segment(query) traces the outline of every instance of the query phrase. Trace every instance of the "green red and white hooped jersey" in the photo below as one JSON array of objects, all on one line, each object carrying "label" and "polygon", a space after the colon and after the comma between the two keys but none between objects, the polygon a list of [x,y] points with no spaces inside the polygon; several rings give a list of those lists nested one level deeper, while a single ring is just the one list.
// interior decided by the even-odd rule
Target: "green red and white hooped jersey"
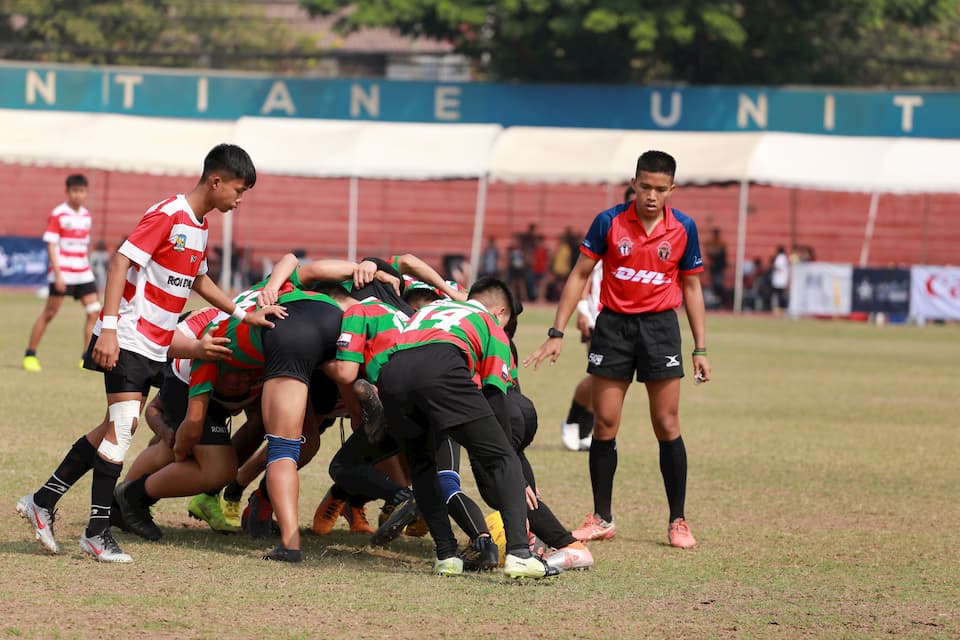
[{"label": "green red and white hooped jersey", "polygon": [[337,360],[355,362],[363,366],[366,378],[374,383],[378,378],[380,369],[387,359],[386,352],[394,346],[409,319],[403,312],[374,297],[368,297],[344,311],[341,327],[341,334],[337,342]]},{"label": "green red and white hooped jersey", "polygon": [[511,352],[508,338],[493,316],[479,302],[472,300],[461,302],[450,300],[441,300],[422,307],[400,334],[397,344],[392,348],[391,353],[426,345],[448,343],[458,347],[465,355],[470,372],[478,387],[491,385],[505,392],[512,384],[510,370]]},{"label": "green red and white hooped jersey", "polygon": [[[65,285],[76,285],[94,281],[94,275],[89,264],[88,253],[92,220],[90,212],[84,207],[76,211],[65,201],[55,207],[50,214],[42,240],[47,243],[55,243],[57,247],[57,261]],[[52,266],[48,273],[48,281],[53,282],[54,276]]]},{"label": "green red and white hooped jersey", "polygon": [[[197,219],[184,195],[177,195],[155,205],[146,212],[118,252],[134,262],[128,271],[118,314],[117,340],[121,348],[141,355],[155,361],[164,361],[180,314],[191,294],[195,278],[207,273],[206,250],[209,223]],[[94,328],[94,334],[100,336],[102,314]]]}]

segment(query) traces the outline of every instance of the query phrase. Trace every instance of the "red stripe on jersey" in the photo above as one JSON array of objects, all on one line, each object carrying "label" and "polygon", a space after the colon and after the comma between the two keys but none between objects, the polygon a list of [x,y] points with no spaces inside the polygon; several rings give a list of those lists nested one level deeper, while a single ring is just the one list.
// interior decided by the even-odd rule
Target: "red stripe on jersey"
[{"label": "red stripe on jersey", "polygon": [[172,341],[174,330],[166,330],[154,324],[142,317],[137,320],[137,331],[152,342],[159,345],[165,346],[169,346]]},{"label": "red stripe on jersey", "polygon": [[132,301],[136,293],[136,284],[127,280],[125,284],[122,296],[123,300],[128,302]]},{"label": "red stripe on jersey", "polygon": [[187,248],[181,251],[172,250],[170,251],[158,251],[152,255],[152,259],[156,264],[172,272],[186,274],[195,273],[204,258],[204,253]]},{"label": "red stripe on jersey", "polygon": [[173,295],[154,285],[148,281],[145,285],[144,290],[144,299],[169,313],[178,314],[183,310],[186,302],[186,298]]}]

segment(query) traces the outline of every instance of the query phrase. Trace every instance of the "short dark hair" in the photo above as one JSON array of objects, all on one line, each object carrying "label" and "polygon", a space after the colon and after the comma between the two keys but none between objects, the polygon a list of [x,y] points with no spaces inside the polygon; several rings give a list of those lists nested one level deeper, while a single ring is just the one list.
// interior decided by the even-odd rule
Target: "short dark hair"
[{"label": "short dark hair", "polygon": [[88,187],[88,182],[86,178],[83,174],[70,174],[66,179],[66,188],[69,189],[75,187]]},{"label": "short dark hair", "polygon": [[673,181],[676,171],[676,160],[670,155],[663,151],[649,150],[640,155],[637,162],[636,173],[637,177],[642,172],[668,174]]},{"label": "short dark hair", "polygon": [[473,283],[469,290],[468,299],[474,299],[478,297],[489,297],[497,300],[503,303],[506,308],[509,309],[512,315],[517,313],[517,305],[510,289],[504,281],[492,276],[482,276]]},{"label": "short dark hair", "polygon": [[309,290],[329,296],[335,300],[341,301],[349,298],[349,293],[341,283],[329,281],[318,281],[311,284],[308,288]]},{"label": "short dark hair", "polygon": [[636,197],[636,192],[632,186],[627,186],[624,192],[623,202],[626,203],[631,201],[631,196]]},{"label": "short dark hair", "polygon": [[407,287],[402,296],[403,300],[409,305],[413,307],[421,307],[441,299],[441,297],[433,288],[421,287]]},{"label": "short dark hair", "polygon": [[216,173],[227,179],[242,178],[247,188],[252,188],[256,182],[256,172],[254,164],[247,152],[237,145],[222,143],[210,150],[205,158],[201,177],[201,181],[206,179],[212,174]]}]

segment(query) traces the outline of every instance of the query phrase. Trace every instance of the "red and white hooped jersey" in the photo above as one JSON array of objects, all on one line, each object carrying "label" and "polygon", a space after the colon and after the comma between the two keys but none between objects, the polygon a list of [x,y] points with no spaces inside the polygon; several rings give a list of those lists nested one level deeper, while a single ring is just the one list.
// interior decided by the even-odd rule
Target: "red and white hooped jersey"
[{"label": "red and white hooped jersey", "polygon": [[[65,285],[83,284],[95,280],[88,259],[88,252],[92,222],[91,213],[84,207],[74,211],[65,201],[53,209],[49,217],[47,226],[42,238],[45,243],[56,243],[58,263]],[[48,275],[48,280],[54,283],[55,277],[51,266]]]},{"label": "red and white hooped jersey", "polygon": [[[199,221],[183,195],[177,195],[155,205],[148,210],[118,251],[134,263],[127,272],[125,285],[119,309],[117,336],[120,347],[156,361],[164,361],[180,314],[191,294],[195,278],[207,272],[206,251],[208,232],[207,220]],[[93,330],[96,335],[100,334],[100,321]]]}]

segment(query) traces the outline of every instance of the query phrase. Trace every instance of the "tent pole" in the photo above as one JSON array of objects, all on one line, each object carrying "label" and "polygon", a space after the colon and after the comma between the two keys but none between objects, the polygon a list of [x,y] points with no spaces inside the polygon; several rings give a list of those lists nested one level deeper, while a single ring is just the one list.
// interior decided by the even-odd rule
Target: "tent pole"
[{"label": "tent pole", "polygon": [[356,176],[351,176],[349,184],[349,202],[348,225],[348,254],[347,259],[352,262],[357,260],[358,215],[359,185],[359,178]]},{"label": "tent pole", "polygon": [[230,292],[232,281],[232,255],[233,233],[233,211],[229,210],[222,218],[222,259],[220,283],[220,287],[223,291]]},{"label": "tent pole", "polygon": [[742,310],[743,296],[743,270],[745,254],[749,185],[749,180],[742,180],[740,184],[740,190],[738,210],[737,242],[736,251],[734,292],[733,311],[739,314]]},{"label": "tent pole", "polygon": [[879,194],[875,192],[871,196],[866,227],[865,229],[863,242],[860,255],[859,266],[866,267],[868,260],[871,241],[874,230],[878,207]]},{"label": "tent pole", "polygon": [[471,250],[470,265],[470,283],[476,280],[479,272],[481,247],[483,235],[488,181],[487,175],[483,174],[478,177],[475,216]]}]

